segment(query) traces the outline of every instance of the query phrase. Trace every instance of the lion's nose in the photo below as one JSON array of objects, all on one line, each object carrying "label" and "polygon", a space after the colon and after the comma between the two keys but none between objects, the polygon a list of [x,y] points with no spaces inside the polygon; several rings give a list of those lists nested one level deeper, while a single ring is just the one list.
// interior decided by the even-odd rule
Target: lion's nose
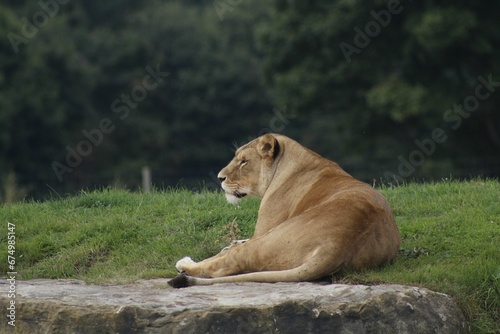
[{"label": "lion's nose", "polygon": [[226,178],[222,172],[224,172],[222,171],[220,172],[219,172],[218,176],[217,176],[220,182],[222,182],[226,180]]}]

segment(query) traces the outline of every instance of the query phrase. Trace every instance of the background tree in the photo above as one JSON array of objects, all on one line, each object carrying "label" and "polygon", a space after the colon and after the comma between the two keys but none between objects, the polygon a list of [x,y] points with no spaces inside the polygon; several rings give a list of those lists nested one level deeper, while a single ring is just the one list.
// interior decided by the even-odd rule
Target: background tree
[{"label": "background tree", "polygon": [[[408,160],[414,150],[419,149],[415,141],[432,137],[432,129],[442,128],[449,140],[438,144],[434,154],[425,157],[425,162],[412,176],[440,177],[458,173],[463,169],[473,169],[480,165],[498,170],[500,144],[499,139],[500,117],[496,111],[500,101],[499,93],[492,92],[468,118],[454,112],[445,117],[446,112],[456,104],[463,104],[466,97],[473,95],[480,82],[478,76],[485,78],[492,75],[493,81],[500,82],[498,35],[499,23],[494,14],[500,7],[487,3],[452,2],[362,1],[320,1],[313,4],[293,1],[277,1],[271,19],[260,35],[261,46],[265,53],[265,72],[267,81],[274,89],[274,100],[304,114],[318,112],[333,117],[332,131],[342,144],[339,154],[358,166],[360,161],[355,157],[362,155],[366,161],[378,164],[382,169],[364,165],[364,175],[381,175],[384,169],[396,171],[399,163],[398,154]],[[458,116],[463,120],[458,127]]]},{"label": "background tree", "polygon": [[[265,131],[278,131],[289,135],[339,163],[355,176],[370,181],[374,179],[464,177],[475,175],[499,175],[500,117],[496,111],[499,103],[499,24],[495,17],[498,5],[462,2],[322,1],[311,3],[287,1],[265,2],[150,1],[146,3],[128,0],[69,2],[49,9],[48,2],[9,1],[0,6],[0,119],[0,190],[17,182],[21,188],[29,189],[31,197],[42,198],[54,190],[61,195],[78,189],[118,184],[135,189],[140,185],[140,170],[145,165],[152,167],[154,184],[198,186],[204,181],[216,186],[215,175],[231,156],[231,143],[241,144]],[[484,97],[470,114],[453,106],[474,102],[477,85],[489,85],[490,90],[479,90]],[[161,82],[150,81],[147,90],[143,82],[156,71],[162,72]],[[442,129],[445,140],[431,143],[434,129]],[[94,134],[92,147],[85,147],[89,134]],[[80,149],[88,149],[78,159],[72,155]],[[101,124],[107,124],[110,131],[99,133]],[[12,42],[13,33],[20,37],[17,44]]]},{"label": "background tree", "polygon": [[[1,167],[5,176],[9,170],[21,176],[20,183],[30,185],[35,194],[47,193],[50,188],[62,193],[75,189],[117,183],[133,187],[139,184],[141,166],[151,165],[157,185],[177,184],[181,178],[193,179],[189,184],[199,185],[204,179],[209,181],[230,156],[231,141],[240,142],[263,127],[272,115],[272,108],[260,79],[260,58],[254,46],[252,26],[266,17],[261,11],[243,10],[227,16],[222,23],[212,6],[157,1],[145,7],[129,1],[117,1],[104,5],[99,2],[70,3],[39,29],[38,34],[15,54],[5,39],[3,66],[6,74],[15,73],[4,93],[14,99],[5,104],[12,105],[16,112],[1,111],[3,118],[19,116],[4,124],[7,130],[4,145],[10,166]],[[102,135],[102,139],[73,167],[66,163],[68,152],[77,150],[83,141],[89,141],[85,134],[98,128],[103,119],[111,119],[113,131]],[[145,96],[128,104],[124,102],[114,106],[114,100],[121,100],[143,84],[149,69],[156,69],[169,75]],[[8,11],[13,27],[6,27],[4,36],[10,31],[21,32],[23,19],[43,10],[31,3]],[[128,107],[126,118],[118,109]],[[54,172],[54,162],[59,168],[59,177]],[[7,141],[13,143],[9,149]]]}]

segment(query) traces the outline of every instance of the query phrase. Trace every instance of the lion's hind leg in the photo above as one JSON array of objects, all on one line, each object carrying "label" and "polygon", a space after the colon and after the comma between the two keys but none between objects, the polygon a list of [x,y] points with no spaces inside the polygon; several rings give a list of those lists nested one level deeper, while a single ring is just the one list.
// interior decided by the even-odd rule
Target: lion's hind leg
[{"label": "lion's hind leg", "polygon": [[[307,234],[297,232],[304,229],[304,219],[297,218],[287,224],[283,224],[261,236],[251,239],[243,244],[235,245],[206,260],[196,263],[186,259],[181,260],[178,266],[178,270],[190,276],[187,280],[187,285],[204,284],[211,284],[229,282],[294,282],[315,280],[326,276],[339,270],[345,263],[345,253],[342,249],[342,244],[333,240],[324,240],[324,229],[318,228]],[[315,221],[307,219],[305,221]]]}]

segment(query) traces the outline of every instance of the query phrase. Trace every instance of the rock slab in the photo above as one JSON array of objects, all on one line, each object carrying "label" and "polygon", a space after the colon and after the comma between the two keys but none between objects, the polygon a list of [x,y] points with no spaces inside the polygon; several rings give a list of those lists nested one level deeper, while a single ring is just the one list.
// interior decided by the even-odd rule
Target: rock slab
[{"label": "rock slab", "polygon": [[[197,286],[184,289],[170,289],[166,279],[154,279],[123,285],[88,285],[76,280],[42,280],[18,281],[16,289],[15,328],[8,324],[9,319],[3,316],[0,321],[0,332],[5,333],[93,333],[180,333],[184,334],[217,333],[354,333],[358,334],[369,333],[447,333],[454,334],[467,332],[467,326],[463,315],[450,296],[421,288],[397,285],[379,285],[373,286],[336,284],[324,285],[309,283],[279,283],[273,284],[257,283],[223,284],[211,286]],[[0,297],[1,309],[6,310],[10,301],[5,294]],[[8,291],[7,282],[1,282],[0,289]]]}]

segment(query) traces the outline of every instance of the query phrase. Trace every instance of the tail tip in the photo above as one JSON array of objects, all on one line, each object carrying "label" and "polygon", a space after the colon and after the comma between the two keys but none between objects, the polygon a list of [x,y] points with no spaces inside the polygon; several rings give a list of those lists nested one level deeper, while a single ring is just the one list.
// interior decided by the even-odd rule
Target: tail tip
[{"label": "tail tip", "polygon": [[181,274],[168,281],[168,283],[171,287],[176,288],[184,288],[190,286],[188,276],[184,274]]}]

